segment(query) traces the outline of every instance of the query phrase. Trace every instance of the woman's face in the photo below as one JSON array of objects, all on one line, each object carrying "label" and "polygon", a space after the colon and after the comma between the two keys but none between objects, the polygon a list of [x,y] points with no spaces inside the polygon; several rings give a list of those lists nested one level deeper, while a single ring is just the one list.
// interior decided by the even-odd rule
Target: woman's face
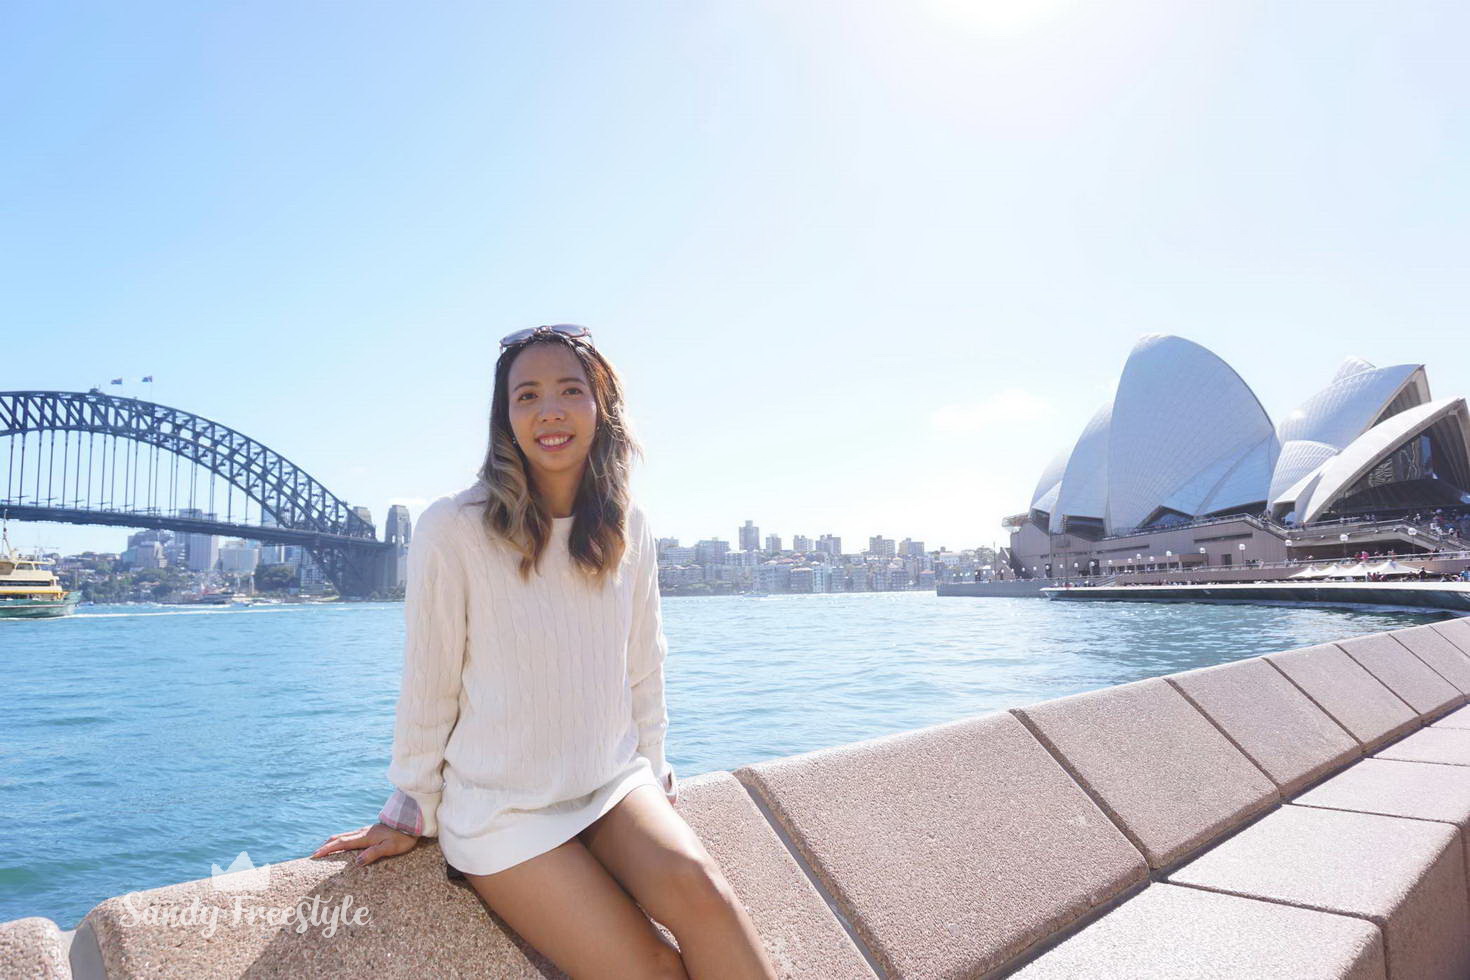
[{"label": "woman's face", "polygon": [[591,447],[598,418],[598,404],[580,362],[570,350],[558,343],[531,343],[514,358],[508,376],[510,421],[516,440],[534,470],[549,474],[580,473]]}]

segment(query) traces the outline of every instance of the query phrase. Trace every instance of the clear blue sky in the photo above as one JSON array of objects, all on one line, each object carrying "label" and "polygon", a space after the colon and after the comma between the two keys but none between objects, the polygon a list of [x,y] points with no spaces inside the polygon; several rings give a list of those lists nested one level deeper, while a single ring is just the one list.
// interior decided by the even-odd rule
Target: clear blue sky
[{"label": "clear blue sky", "polygon": [[[874,532],[958,549],[999,539],[998,519],[1022,508],[1045,460],[1077,435],[1141,333],[1171,331],[1206,345],[1235,366],[1278,419],[1352,353],[1379,363],[1426,362],[1435,395],[1467,394],[1469,13],[1453,2],[1108,3],[917,0],[911,3],[242,4],[10,4],[0,34],[2,389],[83,389],[116,376],[157,378],[125,390],[225,422],[278,449],[380,522],[389,501],[421,502],[466,484],[482,453],[495,344],[504,332],[542,322],[585,322],[622,374],[648,459],[634,483],[661,536],[731,538],[746,517],[779,534],[838,532],[852,551]],[[17,543],[118,549],[119,529],[21,526]]]}]

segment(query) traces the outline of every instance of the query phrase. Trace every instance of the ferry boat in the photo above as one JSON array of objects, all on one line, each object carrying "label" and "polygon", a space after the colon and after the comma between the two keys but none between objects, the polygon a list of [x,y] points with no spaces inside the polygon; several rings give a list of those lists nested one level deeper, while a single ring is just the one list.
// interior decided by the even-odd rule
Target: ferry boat
[{"label": "ferry boat", "polygon": [[0,525],[0,618],[46,618],[64,616],[73,612],[80,597],[79,593],[62,589],[55,574],[47,567],[53,564],[52,560],[37,557],[27,558],[16,553],[8,540],[8,528]]}]

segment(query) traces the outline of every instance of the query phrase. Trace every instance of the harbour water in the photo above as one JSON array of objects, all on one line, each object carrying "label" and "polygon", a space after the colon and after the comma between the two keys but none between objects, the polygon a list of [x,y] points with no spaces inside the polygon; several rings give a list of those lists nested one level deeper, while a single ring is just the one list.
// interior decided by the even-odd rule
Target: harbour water
[{"label": "harbour water", "polygon": [[[0,859],[0,921],[42,914],[68,929],[105,897],[207,876],[246,850],[256,864],[302,858],[332,833],[372,822],[391,788],[385,779],[401,668],[402,606],[394,603],[181,610],[167,606],[85,607],[66,619],[0,621],[7,685],[0,711],[0,786],[10,844]],[[1235,606],[1051,603],[1036,599],[965,599],[906,593],[664,599],[670,758],[681,778],[1236,658],[1431,621],[1444,614]]]}]

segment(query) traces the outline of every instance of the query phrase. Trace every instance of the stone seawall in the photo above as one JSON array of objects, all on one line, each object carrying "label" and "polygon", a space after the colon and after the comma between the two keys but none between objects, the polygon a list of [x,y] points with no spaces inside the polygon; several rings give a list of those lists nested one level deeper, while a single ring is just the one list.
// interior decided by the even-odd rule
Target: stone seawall
[{"label": "stone seawall", "polygon": [[1470,582],[1350,582],[1332,583],[1310,582],[1277,582],[1240,584],[1220,583],[1209,585],[1150,585],[1067,587],[1049,587],[1041,593],[1051,600],[1068,601],[1189,602],[1342,606],[1374,606],[1414,609],[1439,609],[1470,615]]},{"label": "stone seawall", "polygon": [[[685,780],[678,808],[725,870],[784,977],[820,978],[1301,976],[1420,980],[1470,976],[1470,707],[1470,620],[1461,619],[1244,659]],[[107,899],[88,914],[71,942],[43,918],[0,924],[0,975],[105,977],[471,976],[533,978],[560,976],[460,883],[448,881],[437,842],[426,840],[406,855],[355,868],[347,854],[282,862],[231,890],[208,878]],[[372,915],[367,924],[294,928],[234,909],[340,907],[348,900]]]},{"label": "stone seawall", "polygon": [[970,583],[962,582],[937,584],[936,591],[939,596],[1007,597],[1041,597],[1043,587],[1053,584],[1050,580],[1011,580],[1005,581]]}]

